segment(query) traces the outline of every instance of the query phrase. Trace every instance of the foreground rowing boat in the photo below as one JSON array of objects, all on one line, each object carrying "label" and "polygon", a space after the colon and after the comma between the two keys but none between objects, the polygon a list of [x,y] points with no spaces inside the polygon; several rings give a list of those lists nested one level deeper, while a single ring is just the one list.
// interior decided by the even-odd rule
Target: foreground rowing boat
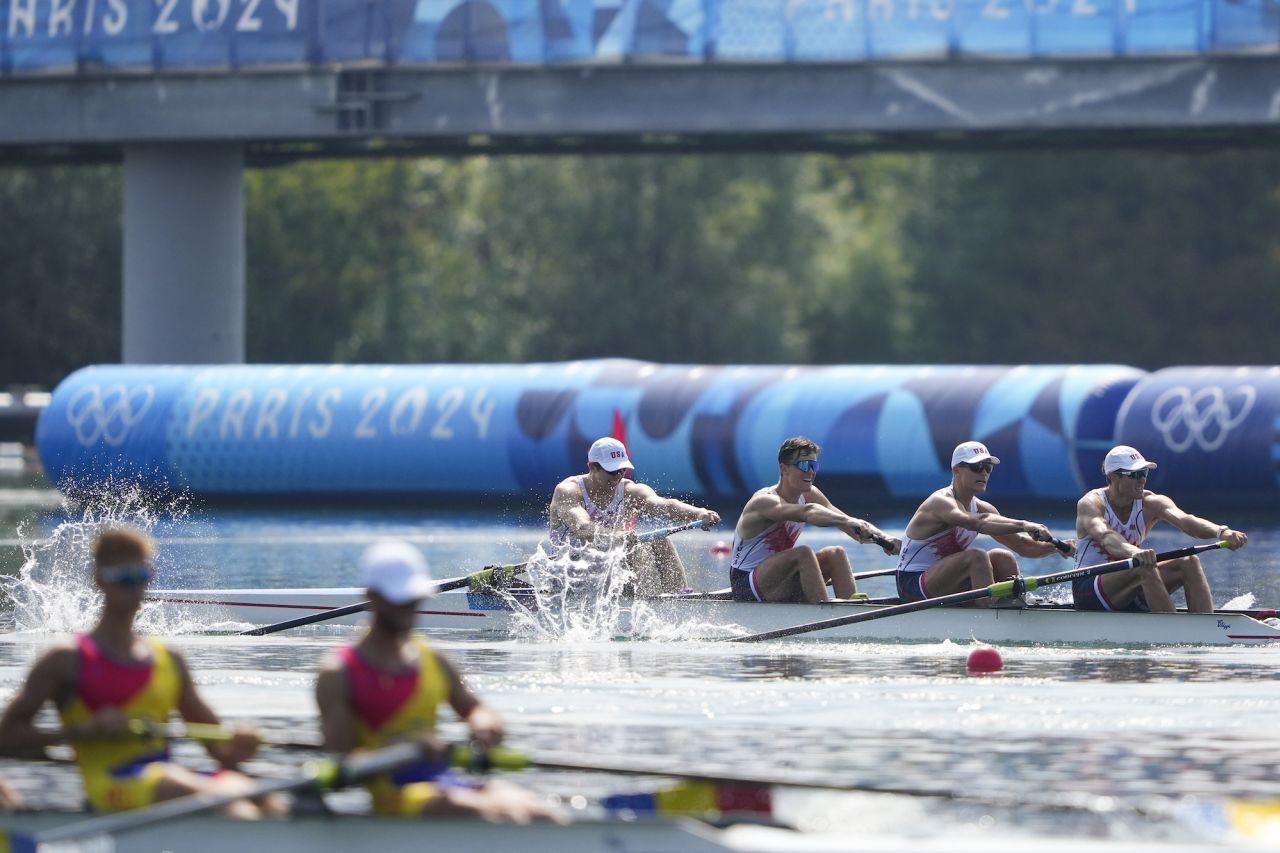
[{"label": "foreground rowing boat", "polygon": [[[811,639],[922,642],[978,640],[993,643],[1082,644],[1131,646],[1264,644],[1280,642],[1280,629],[1242,611],[1207,614],[1169,614],[1083,612],[1056,606],[1028,606],[1019,608],[952,607],[932,609],[814,632]],[[883,605],[848,602],[816,604],[767,604],[731,601],[716,593],[646,599],[623,607],[615,626],[619,636],[643,634],[636,616],[643,613],[645,625],[682,626],[681,636],[728,638],[877,609]],[[187,609],[200,624],[236,623],[262,625],[360,602],[365,592],[358,588],[298,589],[153,590],[149,596]],[[418,624],[421,628],[504,634],[517,628],[522,614],[537,612],[539,604],[526,589],[500,593],[456,590],[429,598],[418,612]],[[333,624],[353,625],[363,620],[359,613],[333,620]]]},{"label": "foreground rowing boat", "polygon": [[[904,853],[1012,853],[1032,846],[1041,853],[1117,853],[1156,849],[1154,845],[1125,841],[1067,838],[1028,839],[1025,835],[960,834],[931,837],[878,837],[863,833],[801,833],[776,827],[741,824],[719,829],[695,820],[576,821],[567,825],[543,823],[522,826],[455,819],[408,820],[322,814],[255,822],[235,821],[208,814],[101,835],[24,848],[23,838],[14,837],[11,849],[20,850],[95,853],[153,853],[167,849],[179,853],[224,853],[228,850],[270,850],[274,853],[365,850],[439,850],[451,853],[492,853],[496,850],[553,850],[559,853],[712,853],[723,851],[742,853]],[[34,813],[3,818],[3,829],[29,833],[58,827],[80,818],[63,813]],[[1172,853],[1229,853],[1232,847],[1165,841],[1157,848]],[[0,831],[0,848],[4,847],[4,834]]]}]

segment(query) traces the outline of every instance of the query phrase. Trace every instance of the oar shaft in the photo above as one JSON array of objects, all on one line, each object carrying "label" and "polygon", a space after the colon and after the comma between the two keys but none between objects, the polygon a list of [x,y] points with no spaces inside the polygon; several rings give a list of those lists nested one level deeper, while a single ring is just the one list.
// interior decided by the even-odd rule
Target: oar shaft
[{"label": "oar shaft", "polygon": [[[1112,573],[1129,569],[1137,565],[1137,558],[1127,558],[1121,560],[1043,575],[1024,578],[1023,583],[1027,591],[1032,591],[1038,588],[1088,577]],[[1199,554],[1208,551],[1230,546],[1225,540],[1216,542],[1185,547],[1156,554],[1157,563]]]},{"label": "oar shaft", "polygon": [[861,580],[875,577],[892,575],[896,574],[896,567],[857,573],[852,576],[856,580]]},{"label": "oar shaft", "polygon": [[370,602],[366,601],[361,601],[354,604],[328,609],[292,619],[239,632],[243,636],[258,636],[275,633],[293,628],[330,620],[358,613],[367,608]]},{"label": "oar shaft", "polygon": [[709,525],[699,519],[686,522],[663,528],[647,531],[636,535],[636,541],[642,543],[648,542],[667,537],[675,533],[699,527],[709,530]]},{"label": "oar shaft", "polygon": [[143,809],[101,816],[36,833],[32,839],[36,845],[68,839],[91,837],[129,830],[224,807],[241,800],[260,797],[271,793],[311,789],[328,790],[407,764],[420,758],[424,748],[423,743],[403,742],[390,747],[350,757],[340,762],[324,759],[310,762],[304,767],[303,776],[286,779],[260,780],[238,792],[195,794],[164,801]]},{"label": "oar shaft", "polygon": [[[237,736],[235,730],[219,724],[193,723],[178,723],[156,724],[144,719],[129,720],[129,729],[132,734],[141,737],[153,737],[171,740],[184,738],[205,742],[229,742]],[[322,746],[317,742],[279,740],[259,737],[258,741],[261,745],[290,749],[302,749],[319,750]]]}]

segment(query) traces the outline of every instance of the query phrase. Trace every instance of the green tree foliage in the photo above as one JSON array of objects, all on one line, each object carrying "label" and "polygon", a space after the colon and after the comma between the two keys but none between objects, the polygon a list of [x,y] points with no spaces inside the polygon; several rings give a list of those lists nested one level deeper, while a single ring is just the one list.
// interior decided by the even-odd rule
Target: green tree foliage
[{"label": "green tree foliage", "polygon": [[1280,243],[1280,158],[1266,150],[1203,154],[1085,151],[1067,153],[1015,152],[929,157],[930,205],[915,205],[906,217],[905,244],[915,270],[909,285],[919,300],[918,331],[900,355],[929,361],[1018,362],[1118,362],[1152,369],[1170,364],[1274,364],[1277,351],[1267,338],[1280,321]]},{"label": "green tree foliage", "polygon": [[51,386],[73,369],[88,364],[118,360],[120,351],[122,236],[122,193],[119,169],[110,167],[35,167],[0,169],[0,387],[17,383]]},{"label": "green tree foliage", "polygon": [[[248,355],[254,362],[519,362],[615,356],[691,363],[1118,362],[1151,368],[1169,364],[1274,363],[1271,331],[1280,325],[1280,156],[1262,149],[1208,153],[1007,151],[956,154],[483,157],[461,159],[314,161],[248,173]],[[106,166],[0,170],[0,296],[4,322],[0,382],[53,382],[77,366],[119,358],[120,170]]]}]

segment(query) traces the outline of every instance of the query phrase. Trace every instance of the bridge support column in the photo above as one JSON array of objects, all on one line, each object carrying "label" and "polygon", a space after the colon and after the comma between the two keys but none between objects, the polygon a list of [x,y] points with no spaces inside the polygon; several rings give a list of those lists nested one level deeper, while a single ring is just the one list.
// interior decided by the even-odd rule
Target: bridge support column
[{"label": "bridge support column", "polygon": [[242,363],[245,358],[245,252],[244,153],[239,144],[133,145],[125,149],[123,268],[123,361],[127,363]]}]

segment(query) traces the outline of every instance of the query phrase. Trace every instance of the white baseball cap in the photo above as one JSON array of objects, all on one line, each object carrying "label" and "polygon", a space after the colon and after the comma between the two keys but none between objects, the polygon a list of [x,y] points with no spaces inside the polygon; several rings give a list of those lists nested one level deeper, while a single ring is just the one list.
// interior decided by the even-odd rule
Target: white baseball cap
[{"label": "white baseball cap", "polygon": [[976,441],[968,441],[960,444],[953,451],[951,466],[954,467],[961,464],[974,463],[988,460],[995,464],[999,464],[1000,460],[989,452],[985,445]]},{"label": "white baseball cap", "polygon": [[1111,449],[1104,458],[1103,468],[1105,475],[1118,471],[1134,471],[1142,469],[1153,469],[1158,467],[1156,463],[1146,460],[1141,453],[1131,446],[1120,445]]},{"label": "white baseball cap", "polygon": [[592,444],[588,453],[588,462],[594,462],[599,464],[607,471],[614,472],[635,467],[629,459],[625,446],[617,439],[607,437],[599,439]]},{"label": "white baseball cap", "polygon": [[378,593],[390,603],[403,605],[426,597],[434,593],[434,586],[426,560],[417,547],[402,541],[385,541],[369,546],[362,554],[359,564],[363,586]]}]

